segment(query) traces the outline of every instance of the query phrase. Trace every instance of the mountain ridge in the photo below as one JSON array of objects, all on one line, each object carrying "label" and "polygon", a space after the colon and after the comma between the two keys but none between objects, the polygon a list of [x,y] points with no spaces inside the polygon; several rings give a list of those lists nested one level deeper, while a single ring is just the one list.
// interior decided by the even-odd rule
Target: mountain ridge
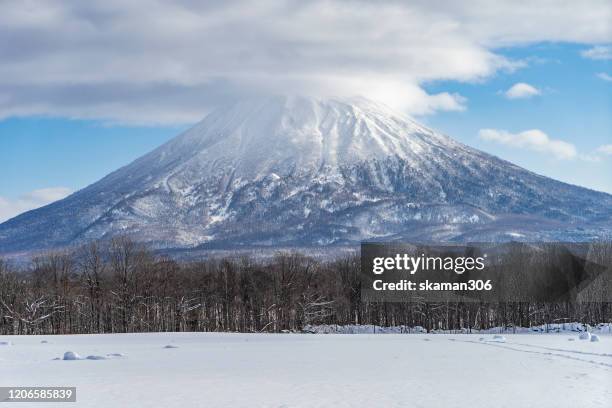
[{"label": "mountain ridge", "polygon": [[612,229],[612,195],[549,179],[451,139],[365,98],[321,99],[290,96],[247,99],[215,110],[195,126],[147,154],[59,202],[25,213],[0,224],[0,253],[68,246],[121,234],[130,235],[157,248],[189,248],[224,245],[263,246],[355,244],[363,240],[379,239],[460,241],[465,240],[506,240],[510,239],[585,240],[610,237]]}]

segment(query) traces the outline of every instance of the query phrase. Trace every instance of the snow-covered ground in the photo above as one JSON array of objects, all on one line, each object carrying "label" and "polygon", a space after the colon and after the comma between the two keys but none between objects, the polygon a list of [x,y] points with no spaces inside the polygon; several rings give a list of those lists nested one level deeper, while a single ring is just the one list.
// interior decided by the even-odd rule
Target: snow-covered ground
[{"label": "snow-covered ground", "polygon": [[[580,340],[578,333],[538,334],[422,334],[352,335],[177,333],[49,336],[0,336],[0,386],[77,386],[78,407],[430,407],[573,407],[610,407],[612,403],[612,335],[599,333],[599,341]],[[82,357],[99,356],[106,359],[61,360],[68,350]],[[75,406],[67,403],[45,403],[45,408]],[[19,403],[20,408],[42,405]]]},{"label": "snow-covered ground", "polygon": [[[440,334],[454,334],[458,333],[465,334],[525,334],[558,333],[578,333],[587,331],[594,334],[612,334],[612,323],[601,323],[594,326],[577,322],[569,322],[567,323],[556,323],[527,327],[510,326],[506,327],[495,327],[482,330],[464,328],[457,330],[433,330],[431,331]],[[303,332],[321,334],[402,334],[427,333],[426,329],[420,326],[389,326],[367,325],[305,325]]]}]

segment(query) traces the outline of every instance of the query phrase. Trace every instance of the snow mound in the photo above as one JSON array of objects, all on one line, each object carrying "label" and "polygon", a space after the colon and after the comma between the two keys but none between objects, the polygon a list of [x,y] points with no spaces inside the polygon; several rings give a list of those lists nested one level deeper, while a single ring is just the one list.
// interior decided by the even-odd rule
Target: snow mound
[{"label": "snow mound", "polygon": [[11,346],[12,344],[12,342],[10,341],[0,341],[0,346]]},{"label": "snow mound", "polygon": [[106,355],[107,357],[116,358],[124,357],[124,354],[120,353],[110,353]]},{"label": "snow mound", "polygon": [[579,334],[579,339],[582,340],[590,340],[591,338],[591,333],[587,332],[583,332]]},{"label": "snow mound", "polygon": [[504,336],[500,335],[494,335],[492,339],[488,341],[493,342],[504,343],[506,342],[506,338]]},{"label": "snow mound", "polygon": [[598,336],[594,334],[592,335],[591,336],[590,341],[593,342],[598,342],[600,341],[599,336]]},{"label": "snow mound", "polygon": [[46,340],[41,340],[40,343],[42,344],[46,344],[49,342]]},{"label": "snow mound", "polygon": [[175,345],[174,345],[167,345],[162,348],[167,349],[174,349],[179,347]]},{"label": "snow mound", "polygon": [[90,355],[85,358],[88,360],[106,360],[106,357],[97,355]]},{"label": "snow mound", "polygon": [[63,356],[63,360],[80,360],[82,359],[79,354],[76,353],[71,351],[66,351]]}]

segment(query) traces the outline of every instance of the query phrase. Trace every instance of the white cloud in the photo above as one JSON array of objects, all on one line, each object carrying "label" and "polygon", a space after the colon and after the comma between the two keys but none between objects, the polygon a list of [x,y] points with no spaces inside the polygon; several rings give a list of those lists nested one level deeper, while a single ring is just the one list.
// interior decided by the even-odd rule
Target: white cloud
[{"label": "white cloud", "polygon": [[504,94],[508,99],[525,99],[542,94],[540,90],[531,85],[526,83],[521,82],[515,84],[507,90]]},{"label": "white cloud", "polygon": [[597,77],[605,81],[609,81],[608,82],[612,81],[612,75],[607,74],[607,73],[602,72],[597,74]]},{"label": "white cloud", "polygon": [[51,188],[47,188],[35,190],[27,193],[13,200],[8,199],[0,196],[0,222],[7,220],[23,212],[38,208],[68,196],[71,192],[70,188],[62,187],[53,187]]},{"label": "white cloud", "polygon": [[465,110],[465,98],[450,93],[427,94],[422,84],[434,80],[480,81],[502,70],[513,70],[525,65],[525,61],[511,61],[496,52],[501,47],[551,41],[563,41],[592,45],[612,42],[610,19],[612,7],[609,0],[588,0],[581,2],[560,2],[552,0],[525,3],[518,7],[512,0],[498,1],[474,0],[470,3],[449,1],[369,2],[358,0],[319,0],[304,2],[295,0],[227,1],[98,0],[85,2],[76,0],[29,0],[3,3],[0,15],[0,38],[11,39],[0,43],[0,117],[20,115],[54,115],[78,118],[105,118],[112,121],[148,123],[184,123],[197,121],[212,105],[253,92],[284,92],[347,95],[371,93],[388,104],[414,114],[426,114],[441,110]]},{"label": "white cloud", "polygon": [[612,46],[595,46],[581,52],[581,55],[586,58],[597,60],[608,60],[612,59]]},{"label": "white cloud", "polygon": [[538,129],[532,129],[517,133],[512,133],[505,130],[491,129],[481,129],[478,134],[480,139],[515,148],[520,148],[546,154],[561,160],[578,159],[583,161],[596,162],[600,162],[607,156],[612,156],[612,144],[603,145],[589,153],[578,152],[576,146],[568,142],[551,138],[544,132]]},{"label": "white cloud", "polygon": [[[430,114],[436,111],[462,111],[466,109],[467,99],[458,94],[445,92],[434,94],[429,94],[417,85],[406,82],[398,81],[385,78],[366,77],[361,80],[350,78],[336,78],[335,85],[331,90],[320,90],[316,93],[332,96],[336,95],[338,91],[342,94],[350,94],[353,89],[360,89],[363,95],[367,95],[370,98],[384,102],[388,105],[398,110],[409,112],[414,115],[423,115]],[[302,89],[301,93],[308,93],[309,89]]]},{"label": "white cloud", "polygon": [[573,159],[577,157],[578,153],[576,148],[573,144],[563,141],[550,138],[547,134],[540,130],[536,129],[528,130],[518,133],[511,133],[505,130],[487,129],[481,129],[478,136],[485,141],[490,141],[517,148],[521,148],[542,153],[548,154],[558,159]]},{"label": "white cloud", "polygon": [[612,144],[606,144],[608,145],[603,145],[597,148],[596,151],[598,153],[605,155],[611,155],[612,157]]}]

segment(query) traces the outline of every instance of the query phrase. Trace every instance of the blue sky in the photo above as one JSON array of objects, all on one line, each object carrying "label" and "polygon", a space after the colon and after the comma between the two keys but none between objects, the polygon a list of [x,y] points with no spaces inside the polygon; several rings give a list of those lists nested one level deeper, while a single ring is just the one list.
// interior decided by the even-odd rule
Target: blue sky
[{"label": "blue sky", "polygon": [[0,157],[3,173],[11,176],[2,180],[2,195],[14,199],[33,190],[57,186],[64,186],[74,191],[86,186],[160,145],[182,131],[188,125],[146,127],[107,125],[102,122],[90,120],[73,120],[62,118],[11,118],[0,121]]},{"label": "blue sky", "polygon": [[383,102],[452,137],[538,173],[567,182],[612,193],[612,6],[607,1],[593,0],[569,5],[543,1],[518,9],[513,1],[456,3],[443,1],[400,4],[392,1],[374,4],[331,1],[315,1],[307,5],[291,1],[248,3],[209,2],[202,4],[134,1],[127,5],[117,1],[35,1],[0,5],[0,35],[11,40],[0,45],[0,221],[62,197],[92,183],[187,129],[217,104],[255,93],[279,92],[306,93],[319,96],[360,94]]},{"label": "blue sky", "polygon": [[[596,154],[598,147],[612,144],[612,82],[601,78],[598,74],[612,72],[612,59],[602,59],[596,60],[582,57],[581,53],[586,47],[573,44],[544,44],[500,50],[503,54],[513,58],[528,61],[527,66],[510,73],[499,74],[486,81],[471,84],[448,82],[438,82],[425,87],[434,93],[443,89],[450,92],[456,92],[467,98],[467,109],[462,112],[441,112],[421,119],[427,124],[467,144],[498,156],[535,172],[570,183],[612,193],[612,155]],[[539,129],[553,139],[561,140],[575,145],[579,155],[568,159],[560,159],[545,151],[536,151],[482,140],[479,136],[479,130],[484,128],[501,129],[516,133],[532,129]],[[524,99],[507,99],[502,93],[520,81],[529,84],[540,90],[542,94]]]}]

